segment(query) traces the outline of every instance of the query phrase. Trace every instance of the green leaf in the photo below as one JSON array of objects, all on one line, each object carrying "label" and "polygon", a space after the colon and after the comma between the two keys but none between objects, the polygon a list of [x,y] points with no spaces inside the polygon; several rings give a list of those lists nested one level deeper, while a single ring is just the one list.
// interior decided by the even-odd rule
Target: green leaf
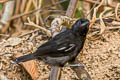
[{"label": "green leaf", "polygon": [[1,2],[0,5],[0,11],[2,8],[3,4]]},{"label": "green leaf", "polygon": [[79,18],[82,17],[83,19],[84,15],[84,14],[82,10],[78,11],[80,10],[76,9],[75,18]]},{"label": "green leaf", "polygon": [[68,1],[61,3],[61,4],[64,10],[67,10],[68,6],[70,1]]}]

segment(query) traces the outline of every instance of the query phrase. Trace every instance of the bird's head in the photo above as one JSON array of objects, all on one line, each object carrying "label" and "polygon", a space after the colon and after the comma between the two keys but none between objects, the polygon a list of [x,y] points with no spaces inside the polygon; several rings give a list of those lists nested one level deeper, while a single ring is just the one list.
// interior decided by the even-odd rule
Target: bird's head
[{"label": "bird's head", "polygon": [[88,19],[86,19],[80,18],[82,19],[78,19],[75,23],[76,24],[73,24],[72,28],[73,32],[74,32],[82,36],[84,36],[85,34],[85,37],[89,29],[89,25],[90,23]]}]

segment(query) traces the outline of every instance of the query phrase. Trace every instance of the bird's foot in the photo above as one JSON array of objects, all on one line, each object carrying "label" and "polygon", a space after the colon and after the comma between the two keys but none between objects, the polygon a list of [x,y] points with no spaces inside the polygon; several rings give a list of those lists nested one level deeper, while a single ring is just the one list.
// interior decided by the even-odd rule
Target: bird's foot
[{"label": "bird's foot", "polygon": [[79,63],[77,64],[73,64],[65,65],[65,67],[84,67],[84,64]]}]

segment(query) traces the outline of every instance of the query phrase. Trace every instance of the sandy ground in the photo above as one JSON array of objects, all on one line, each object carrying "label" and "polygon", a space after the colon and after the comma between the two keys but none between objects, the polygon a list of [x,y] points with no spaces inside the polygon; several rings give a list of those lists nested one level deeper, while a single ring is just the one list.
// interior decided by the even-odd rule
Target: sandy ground
[{"label": "sandy ground", "polygon": [[[80,56],[77,57],[85,64],[86,71],[87,70],[91,76],[93,80],[120,80],[120,34],[119,30],[116,31],[109,31],[104,33],[101,38],[96,39],[98,40],[93,40],[88,38],[85,45],[83,54]],[[38,36],[38,33],[36,37],[35,35],[27,36],[25,37],[20,39],[19,43],[13,44],[13,46],[9,45],[8,41],[4,40],[3,39],[0,43],[0,80],[31,80],[31,79],[27,72],[19,65],[11,63],[12,57],[15,54],[7,54],[5,53],[11,52],[16,54],[19,53],[25,53],[23,54],[34,52],[37,48],[40,45],[46,41],[47,41],[47,37],[45,35],[39,34]],[[38,80],[48,80],[50,70],[50,66],[45,64],[41,61],[37,61],[37,66],[39,74]],[[68,67],[66,69],[66,67],[62,69],[61,80],[78,80],[78,79],[75,73]]]}]

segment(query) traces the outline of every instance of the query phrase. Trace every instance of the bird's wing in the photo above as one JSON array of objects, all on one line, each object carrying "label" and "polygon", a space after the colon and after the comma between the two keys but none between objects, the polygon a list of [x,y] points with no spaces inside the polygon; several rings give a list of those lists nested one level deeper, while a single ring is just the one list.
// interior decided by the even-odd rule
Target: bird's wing
[{"label": "bird's wing", "polygon": [[36,52],[39,56],[46,56],[57,57],[66,56],[70,54],[76,47],[77,46],[73,43],[75,42],[72,42],[69,38],[63,37],[57,39],[53,39],[44,44],[40,46]]}]

